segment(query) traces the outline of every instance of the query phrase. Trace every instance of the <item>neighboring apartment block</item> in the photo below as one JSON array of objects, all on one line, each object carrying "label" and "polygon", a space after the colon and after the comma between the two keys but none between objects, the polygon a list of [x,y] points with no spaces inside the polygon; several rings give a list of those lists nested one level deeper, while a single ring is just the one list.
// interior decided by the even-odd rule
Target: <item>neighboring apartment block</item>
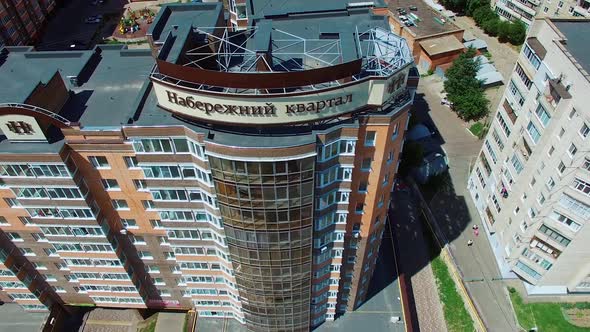
[{"label": "neighboring apartment block", "polygon": [[520,20],[529,28],[535,19],[547,17],[556,18],[590,17],[590,1],[586,0],[497,0],[493,5],[496,13],[502,18],[509,20]]},{"label": "neighboring apartment block", "polygon": [[473,167],[468,186],[486,228],[491,234],[492,243],[498,260],[524,280],[529,292],[563,294],[588,291],[590,287],[590,268],[589,253],[590,226],[586,225],[590,219],[590,108],[587,102],[587,96],[590,89],[590,55],[587,48],[590,42],[590,20],[537,19],[522,49],[498,110],[494,116],[480,153]]},{"label": "neighboring apartment block", "polygon": [[[0,107],[0,124],[6,139],[0,142],[0,207],[3,257],[11,282],[11,259],[25,260],[43,289],[28,285],[28,292],[63,303],[136,308],[195,308],[202,317],[233,317],[254,331],[286,330],[303,331],[356,308],[365,301],[386,221],[390,191],[393,185],[418,77],[407,42],[389,31],[387,17],[375,15],[373,5],[349,7],[345,1],[291,7],[295,13],[314,11],[314,15],[284,13],[279,17],[259,15],[250,26],[237,33],[225,21],[221,3],[164,5],[148,34],[152,50],[130,50],[118,45],[101,45],[90,51],[38,52],[22,47],[4,48],[0,72]],[[16,279],[26,281],[23,272]]]},{"label": "neighboring apartment block", "polygon": [[41,30],[44,26],[49,15],[54,9],[56,5],[55,0],[0,0],[0,47],[5,46],[13,46],[30,45],[36,41],[40,36]]}]

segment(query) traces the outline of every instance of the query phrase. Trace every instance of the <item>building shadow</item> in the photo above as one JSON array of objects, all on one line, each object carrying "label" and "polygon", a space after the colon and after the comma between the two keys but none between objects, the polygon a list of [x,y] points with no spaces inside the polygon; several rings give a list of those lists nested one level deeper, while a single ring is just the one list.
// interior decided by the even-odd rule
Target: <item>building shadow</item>
[{"label": "building shadow", "polygon": [[[365,303],[370,301],[387,287],[398,282],[404,303],[407,331],[419,331],[420,327],[417,320],[417,314],[414,299],[414,292],[436,292],[436,290],[423,290],[420,285],[412,283],[415,276],[428,266],[433,259],[439,256],[441,247],[459,237],[469,226],[471,220],[465,196],[457,193],[448,171],[431,179],[419,188],[420,193],[415,193],[409,182],[398,179],[400,185],[395,187],[392,195],[388,221],[392,236],[386,230],[381,243],[380,254]],[[446,142],[430,115],[432,109],[422,93],[416,93],[411,113],[412,115],[410,127],[420,123],[429,128],[434,134],[429,141],[441,146]],[[426,212],[425,205],[429,206],[436,220],[436,227],[427,222],[433,219]]]}]

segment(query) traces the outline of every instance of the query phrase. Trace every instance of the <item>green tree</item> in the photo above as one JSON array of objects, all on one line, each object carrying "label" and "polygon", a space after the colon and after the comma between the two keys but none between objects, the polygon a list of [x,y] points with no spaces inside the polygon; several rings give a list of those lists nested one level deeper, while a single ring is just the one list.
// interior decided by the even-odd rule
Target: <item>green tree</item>
[{"label": "green tree", "polygon": [[473,16],[476,9],[483,7],[489,8],[490,6],[490,1],[488,0],[468,0],[467,2],[467,6],[465,12],[465,14],[469,16]]},{"label": "green tree", "polygon": [[484,93],[481,83],[476,77],[480,65],[478,61],[474,60],[476,53],[475,49],[471,48],[455,60],[450,68],[445,73],[446,80],[444,84],[445,91],[447,92],[447,97],[453,104],[453,110],[456,111],[461,118],[467,120],[477,119],[487,114],[489,103]]},{"label": "green tree", "polygon": [[498,38],[500,42],[508,42],[511,30],[511,22],[503,20],[499,22],[498,27]]},{"label": "green tree", "polygon": [[496,18],[487,21],[483,23],[482,27],[485,33],[491,36],[497,36],[498,33],[498,29],[500,21],[498,18]]},{"label": "green tree", "polygon": [[463,13],[467,5],[468,0],[443,0],[442,2],[443,4],[446,8],[456,12]]},{"label": "green tree", "polygon": [[520,45],[525,42],[526,34],[526,26],[520,21],[515,21],[510,25],[509,34],[508,38],[510,43],[514,45]]}]

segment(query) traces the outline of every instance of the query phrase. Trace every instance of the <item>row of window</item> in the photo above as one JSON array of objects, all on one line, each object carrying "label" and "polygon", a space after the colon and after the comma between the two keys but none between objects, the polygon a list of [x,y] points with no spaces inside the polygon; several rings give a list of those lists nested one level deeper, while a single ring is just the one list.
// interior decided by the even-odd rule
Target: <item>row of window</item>
[{"label": "row of window", "polygon": [[131,140],[136,153],[175,153],[179,154],[188,153],[192,154],[203,160],[206,160],[204,151],[204,147],[189,139],[183,138],[147,138],[143,139],[137,139]]},{"label": "row of window", "polygon": [[[342,138],[342,139],[323,145],[318,148],[318,161],[323,162],[331,159],[336,157],[340,155],[354,155],[356,143],[356,139],[348,139]],[[372,138],[373,142],[374,142],[374,137]]]},{"label": "row of window", "polygon": [[64,164],[4,164],[0,166],[0,177],[40,177],[63,178],[70,178],[71,175],[67,168]]},{"label": "row of window", "polygon": [[40,228],[45,236],[64,236],[87,237],[91,237],[104,236],[104,232],[100,227],[80,226],[53,226],[49,227],[41,226]]},{"label": "row of window", "polygon": [[317,173],[317,187],[323,187],[331,184],[338,181],[352,181],[352,176],[353,166],[348,166],[336,165],[324,171]]},{"label": "row of window", "polygon": [[84,197],[80,191],[77,187],[65,187],[61,188],[41,187],[11,187],[17,198],[22,199],[42,199],[46,198],[55,199],[83,199]]},{"label": "row of window", "polygon": [[91,209],[87,208],[65,208],[43,207],[31,207],[26,209],[30,216],[34,218],[52,218],[75,219],[95,219],[94,214]]},{"label": "row of window", "polygon": [[156,165],[148,165],[140,167],[144,173],[145,179],[196,179],[208,185],[212,185],[212,179],[211,174],[207,173],[199,168],[195,166],[184,166]]}]

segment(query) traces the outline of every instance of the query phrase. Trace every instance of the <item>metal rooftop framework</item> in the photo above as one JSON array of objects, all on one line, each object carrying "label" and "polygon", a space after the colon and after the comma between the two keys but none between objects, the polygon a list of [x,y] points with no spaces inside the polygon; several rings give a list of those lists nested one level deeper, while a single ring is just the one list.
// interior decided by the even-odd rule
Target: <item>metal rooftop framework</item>
[{"label": "metal rooftop framework", "polygon": [[[340,37],[341,33],[324,33],[316,38],[304,38],[277,28],[269,27],[267,29],[256,26],[237,32],[231,32],[230,28],[222,27],[217,28],[205,27],[192,28],[197,37],[196,46],[186,51],[180,58],[184,66],[229,73],[293,72],[328,67],[356,60],[360,58],[362,62],[360,72],[352,77],[353,81],[362,79],[369,76],[380,77],[388,77],[413,60],[410,50],[404,38],[378,27],[359,32],[358,27],[345,36],[354,36],[349,40]],[[290,88],[267,90],[218,87],[182,81],[159,73],[156,67],[152,73],[153,78],[196,89],[222,93],[259,94],[297,92],[322,89],[342,84],[336,80],[319,84]],[[215,34],[210,31],[222,31]]]}]

